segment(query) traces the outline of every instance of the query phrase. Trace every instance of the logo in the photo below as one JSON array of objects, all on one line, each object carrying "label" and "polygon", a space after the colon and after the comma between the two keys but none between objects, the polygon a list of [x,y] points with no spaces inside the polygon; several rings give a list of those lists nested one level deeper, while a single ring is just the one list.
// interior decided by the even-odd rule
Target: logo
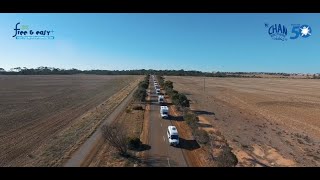
[{"label": "logo", "polygon": [[[284,41],[288,40],[286,39],[287,33],[287,29],[284,25],[280,24],[275,24],[271,26],[270,26],[268,30],[268,32],[272,39],[276,40],[280,40]],[[268,27],[268,24],[265,24],[265,27]]]},{"label": "logo", "polygon": [[292,24],[292,30],[293,36],[289,38],[292,39],[297,39],[299,37],[307,38],[307,37],[311,36],[312,30],[310,26],[308,25]]},{"label": "logo", "polygon": [[34,30],[30,29],[28,25],[24,25],[18,26],[20,25],[20,21],[19,23],[17,23],[14,30],[15,32],[13,36],[11,37],[15,37],[17,39],[29,39],[27,40],[34,39],[54,39],[53,32],[55,31],[51,30]]},{"label": "logo", "polygon": [[[268,28],[268,33],[271,37],[271,38],[275,40],[280,40],[285,41],[287,40],[286,36],[288,35],[288,31],[285,25],[280,24],[276,24],[269,26],[269,24],[267,23],[265,23],[265,27]],[[291,30],[291,34],[290,39],[296,39],[300,37],[305,38],[311,36],[312,32],[312,30],[310,26],[308,25],[292,24]]]}]

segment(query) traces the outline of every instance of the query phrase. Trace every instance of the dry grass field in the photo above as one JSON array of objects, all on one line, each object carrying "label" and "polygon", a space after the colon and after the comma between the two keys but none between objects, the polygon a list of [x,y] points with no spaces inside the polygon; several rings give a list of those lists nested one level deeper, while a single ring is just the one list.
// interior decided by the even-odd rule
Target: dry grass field
[{"label": "dry grass field", "polygon": [[20,76],[13,75],[9,76],[1,75],[0,78],[0,166],[59,166],[64,161],[63,157],[80,145],[84,138],[88,137],[95,129],[104,117],[108,115],[138,83],[138,76],[126,76],[72,75]]},{"label": "dry grass field", "polygon": [[239,160],[239,166],[320,166],[320,80],[312,79],[248,78],[213,78],[193,77],[183,77],[165,76],[166,80],[170,80],[174,82],[174,89],[186,94],[191,101],[191,107],[198,115],[207,120],[225,136]]}]

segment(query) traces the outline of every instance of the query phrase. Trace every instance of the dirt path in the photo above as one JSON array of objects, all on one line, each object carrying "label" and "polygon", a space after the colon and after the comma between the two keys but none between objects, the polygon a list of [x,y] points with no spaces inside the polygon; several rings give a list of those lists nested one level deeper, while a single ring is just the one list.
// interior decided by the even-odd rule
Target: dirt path
[{"label": "dirt path", "polygon": [[[91,160],[87,160],[93,157],[90,157],[91,152],[97,150],[96,146],[97,147],[102,144],[101,141],[101,132],[100,127],[101,127],[105,124],[109,124],[119,116],[125,109],[128,105],[132,97],[134,92],[137,88],[136,86],[131,92],[117,107],[104,121],[97,129],[90,138],[88,138],[84,144],[78,149],[64,165],[64,167],[78,167],[86,165]],[[94,154],[96,153],[91,153]]]}]

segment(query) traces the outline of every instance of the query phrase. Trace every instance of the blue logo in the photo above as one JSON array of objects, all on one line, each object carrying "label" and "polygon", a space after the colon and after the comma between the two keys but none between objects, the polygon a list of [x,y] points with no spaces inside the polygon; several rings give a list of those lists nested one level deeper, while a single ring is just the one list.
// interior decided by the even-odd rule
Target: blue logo
[{"label": "blue logo", "polygon": [[29,29],[29,26],[27,25],[21,25],[21,27],[19,26],[20,22],[16,24],[15,29],[14,28],[15,34],[11,37],[15,37],[17,39],[29,39],[27,40],[34,39],[54,39],[53,32],[55,31],[51,30],[35,30]]},{"label": "blue logo", "polygon": [[[272,39],[276,40],[280,40],[284,41],[287,40],[286,37],[288,33],[286,26],[279,24],[275,24],[271,26],[270,27],[268,23],[265,23],[265,27],[268,28],[268,33],[271,37]],[[309,37],[312,33],[312,30],[310,26],[308,25],[292,24],[291,33],[290,39],[296,39],[300,37],[305,38]]]},{"label": "blue logo", "polygon": [[312,32],[312,30],[310,26],[308,25],[292,24],[292,32],[293,36],[289,38],[292,39],[297,39],[299,37],[307,38],[307,37],[311,36]]},{"label": "blue logo", "polygon": [[[271,26],[270,26],[268,30],[268,32],[272,39],[276,40],[280,40],[284,41],[288,40],[286,39],[287,33],[287,29],[284,25],[280,24],[275,24]],[[268,24],[265,24],[265,27],[268,27]]]},{"label": "blue logo", "polygon": [[300,25],[300,31],[301,37],[305,37],[304,38],[311,36],[312,30],[310,26],[306,25],[302,25],[301,27]]}]

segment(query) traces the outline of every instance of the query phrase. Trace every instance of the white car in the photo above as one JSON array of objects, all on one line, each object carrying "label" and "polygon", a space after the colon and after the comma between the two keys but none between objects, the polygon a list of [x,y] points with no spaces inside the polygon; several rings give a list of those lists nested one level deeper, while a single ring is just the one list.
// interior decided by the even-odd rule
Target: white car
[{"label": "white car", "polygon": [[176,127],[174,126],[168,126],[167,134],[168,138],[169,144],[175,146],[179,145],[179,135]]}]

